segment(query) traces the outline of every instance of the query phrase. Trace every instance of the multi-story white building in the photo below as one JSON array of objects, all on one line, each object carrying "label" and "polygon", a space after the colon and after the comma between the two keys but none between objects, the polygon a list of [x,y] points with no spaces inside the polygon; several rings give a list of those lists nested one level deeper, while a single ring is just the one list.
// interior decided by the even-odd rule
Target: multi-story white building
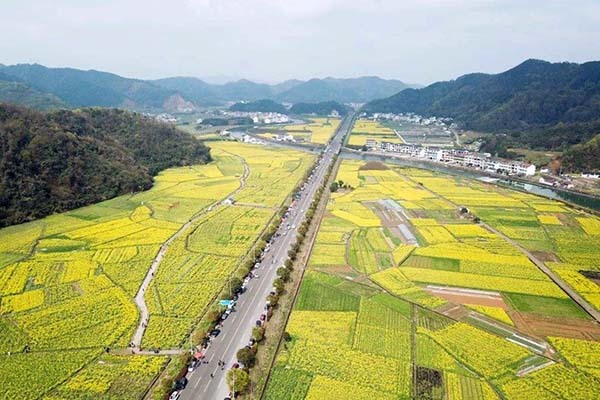
[{"label": "multi-story white building", "polygon": [[368,140],[367,147],[375,149],[378,148],[384,152],[396,153],[410,157],[430,160],[447,164],[454,165],[496,173],[502,173],[510,175],[516,175],[533,176],[536,171],[535,165],[518,161],[504,159],[492,157],[490,153],[477,153],[462,149],[445,149],[437,147],[422,146],[418,145],[386,142],[381,142],[378,147],[374,140]]}]

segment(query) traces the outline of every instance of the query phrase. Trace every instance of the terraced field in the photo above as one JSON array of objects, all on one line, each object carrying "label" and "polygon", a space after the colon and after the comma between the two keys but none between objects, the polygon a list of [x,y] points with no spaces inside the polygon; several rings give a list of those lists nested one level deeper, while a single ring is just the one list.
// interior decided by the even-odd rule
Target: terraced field
[{"label": "terraced field", "polygon": [[[416,169],[388,167],[382,164],[343,160],[336,178],[347,185],[331,195],[287,329],[291,339],[282,343],[267,388],[265,399],[500,399],[590,399],[600,397],[600,371],[597,366],[600,337],[600,327],[514,244],[485,227],[492,226],[541,258],[592,303],[599,287],[591,278],[598,267],[598,218],[559,203],[474,181]],[[476,216],[486,224],[476,223]]]},{"label": "terraced field", "polygon": [[358,119],[355,123],[349,139],[348,144],[352,146],[361,146],[365,145],[367,140],[374,140],[379,143],[383,141],[394,143],[403,143],[403,140],[390,128],[384,126],[378,122],[364,119]]},{"label": "terraced field", "polygon": [[[145,298],[150,308],[150,320],[142,342],[143,347],[179,348],[232,273],[308,168],[313,157],[295,151],[242,145],[228,142],[213,144],[212,154],[216,161],[208,165],[170,169],[158,174],[154,187],[149,191],[115,198],[95,205],[0,230],[0,376],[1,398],[138,398],[169,359],[164,356],[130,355],[127,349],[139,317],[133,298],[161,245],[194,216],[212,207],[172,244],[159,267]],[[220,205],[221,201],[239,188],[245,162],[250,172],[244,186],[236,195],[234,205]]]},{"label": "terraced field", "polygon": [[[308,142],[318,144],[325,144],[331,139],[341,120],[337,118],[311,118],[309,123],[281,126],[276,127],[277,133],[286,133],[291,135],[298,141]],[[273,138],[277,136],[276,133],[270,132],[266,132],[258,135],[269,138]]]}]

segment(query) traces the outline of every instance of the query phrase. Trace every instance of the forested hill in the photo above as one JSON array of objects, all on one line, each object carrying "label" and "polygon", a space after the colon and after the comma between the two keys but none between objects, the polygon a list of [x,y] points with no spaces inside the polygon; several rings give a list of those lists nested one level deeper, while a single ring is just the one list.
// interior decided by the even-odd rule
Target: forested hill
[{"label": "forested hill", "polygon": [[59,111],[46,114],[0,102],[0,226],[15,224],[111,198],[121,194],[147,189],[152,185],[153,175],[163,169],[174,166],[208,162],[210,157],[209,149],[188,134],[143,116],[125,111],[110,109],[86,109],[74,111]]},{"label": "forested hill", "polygon": [[452,117],[466,128],[487,132],[509,133],[513,142],[539,148],[564,148],[569,145],[586,141],[600,131],[600,62],[590,62],[582,64],[568,63],[552,63],[536,60],[529,60],[511,69],[497,75],[479,74],[465,75],[453,81],[435,83],[422,89],[406,89],[393,96],[365,104],[364,110],[371,112],[413,112],[426,116]]},{"label": "forested hill", "polygon": [[330,115],[333,111],[337,111],[342,116],[347,114],[351,110],[350,107],[344,105],[334,101],[323,101],[325,102],[313,103],[297,103],[292,106],[289,112],[292,114],[306,114],[325,115]]},{"label": "forested hill", "polygon": [[565,171],[600,171],[600,133],[587,142],[573,146],[563,154],[562,163]]},{"label": "forested hill", "polygon": [[407,87],[416,87],[397,80],[374,77],[362,77],[347,79],[325,78],[305,81],[289,80],[276,84],[268,84],[249,81],[244,79],[223,84],[210,84],[199,79],[191,77],[175,77],[153,80],[145,80],[128,78],[111,73],[93,70],[82,70],[71,68],[50,68],[37,64],[0,65],[0,101],[12,102],[41,109],[89,107],[115,107],[148,112],[187,112],[206,106],[223,105],[231,101],[252,101],[267,99],[290,103],[327,101],[332,100],[342,102],[363,102],[391,95]]},{"label": "forested hill", "polygon": [[[0,65],[0,81],[5,82],[15,81],[36,91],[60,99],[64,106],[75,108],[80,107],[116,107],[137,110],[153,111],[162,110],[173,112],[177,112],[195,107],[192,103],[183,98],[177,91],[158,86],[148,81],[126,78],[115,74],[92,70],[87,71],[70,68],[49,68],[36,64],[20,64],[8,66]],[[11,98],[0,97],[4,101],[15,101]],[[23,105],[35,105],[24,102]]]}]

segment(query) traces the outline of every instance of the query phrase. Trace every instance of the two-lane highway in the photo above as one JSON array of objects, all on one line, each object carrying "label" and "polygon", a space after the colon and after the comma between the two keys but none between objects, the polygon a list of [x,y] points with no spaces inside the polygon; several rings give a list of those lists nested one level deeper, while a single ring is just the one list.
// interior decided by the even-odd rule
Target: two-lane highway
[{"label": "two-lane highway", "polygon": [[[229,389],[226,382],[226,373],[236,361],[236,352],[247,345],[257,321],[265,310],[266,298],[272,290],[272,283],[277,276],[275,271],[286,262],[288,253],[296,239],[297,229],[304,220],[306,212],[314,198],[317,190],[322,184],[335,155],[339,153],[344,137],[351,127],[353,116],[349,115],[341,123],[335,136],[326,148],[312,175],[299,193],[299,197],[294,203],[287,218],[281,224],[262,260],[254,271],[255,277],[247,283],[245,292],[239,296],[235,309],[220,327],[221,333],[211,341],[205,352],[205,360],[209,364],[201,364],[187,376],[188,382],[187,386],[181,393],[181,400],[196,399],[224,399],[229,395]],[[220,366],[220,361],[224,362],[224,366]]]}]

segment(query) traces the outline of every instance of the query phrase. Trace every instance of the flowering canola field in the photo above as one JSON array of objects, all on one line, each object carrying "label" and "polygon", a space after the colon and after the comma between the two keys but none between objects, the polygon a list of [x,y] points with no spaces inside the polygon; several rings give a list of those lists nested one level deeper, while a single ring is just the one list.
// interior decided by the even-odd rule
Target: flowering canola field
[{"label": "flowering canola field", "polygon": [[[377,166],[372,169],[360,161],[342,160],[336,179],[349,185],[331,194],[287,328],[292,340],[282,342],[264,394],[267,400],[328,398],[335,399],[501,399],[591,399],[600,397],[600,371],[596,354],[599,350],[600,335],[583,311],[515,245],[480,224],[472,222],[473,214],[538,256],[590,302],[597,301],[600,287],[579,270],[598,271],[598,246],[589,245],[597,242],[597,218],[555,202],[473,181],[418,169]],[[540,333],[535,337],[543,339],[553,351],[544,353],[509,340],[506,332],[521,332],[524,317],[556,321],[558,328],[543,328],[555,333]],[[576,339],[561,327],[574,321],[592,332],[587,340]],[[432,288],[487,294],[485,301],[478,297],[443,297]],[[470,214],[460,213],[460,207],[468,207]],[[451,313],[462,308],[462,314]]]},{"label": "flowering canola field", "polygon": [[[112,350],[127,347],[138,321],[139,315],[133,299],[161,245],[189,220],[203,212],[212,204],[216,205],[193,223],[169,248],[146,295],[151,314],[148,328],[142,342],[143,347],[177,348],[237,267],[241,258],[254,242],[309,166],[313,156],[290,150],[270,150],[266,148],[223,142],[212,147],[213,164],[167,169],[155,177],[155,186],[148,191],[120,197],[32,222],[0,229],[0,386],[3,390],[0,398],[138,398],[168,358],[159,356],[101,356],[106,346]],[[236,205],[217,205],[237,189]],[[245,162],[249,171],[244,186],[240,188]]]}]

